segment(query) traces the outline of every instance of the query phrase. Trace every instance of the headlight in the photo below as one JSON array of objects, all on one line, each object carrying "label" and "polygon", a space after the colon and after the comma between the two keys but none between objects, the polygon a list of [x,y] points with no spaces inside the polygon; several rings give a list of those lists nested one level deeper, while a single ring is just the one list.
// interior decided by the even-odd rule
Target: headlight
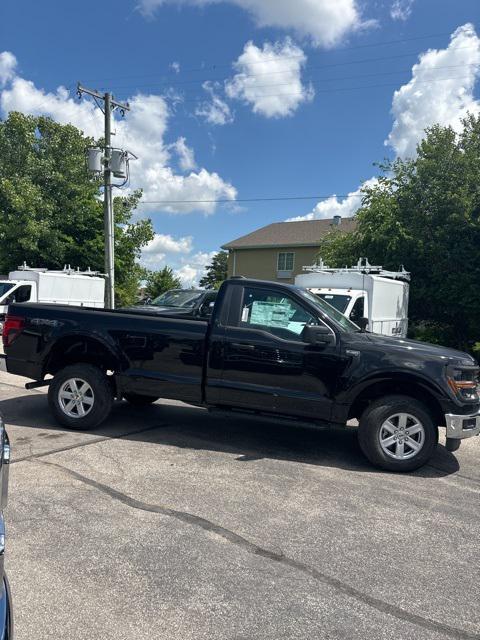
[{"label": "headlight", "polygon": [[455,366],[449,366],[447,369],[447,381],[454,394],[460,399],[466,401],[477,401],[479,398],[478,380],[479,368],[473,366],[460,368]]}]

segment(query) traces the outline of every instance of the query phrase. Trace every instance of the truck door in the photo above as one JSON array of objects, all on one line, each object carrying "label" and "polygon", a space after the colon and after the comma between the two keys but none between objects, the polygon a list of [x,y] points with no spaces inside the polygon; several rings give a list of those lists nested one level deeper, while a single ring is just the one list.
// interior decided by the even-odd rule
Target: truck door
[{"label": "truck door", "polygon": [[223,337],[223,368],[219,393],[219,404],[328,420],[331,412],[333,386],[336,380],[337,346],[328,346],[323,348],[302,342],[301,334],[306,324],[318,324],[323,322],[310,312],[301,299],[287,293],[281,289],[260,284],[243,287],[238,317],[234,321],[230,318]]}]

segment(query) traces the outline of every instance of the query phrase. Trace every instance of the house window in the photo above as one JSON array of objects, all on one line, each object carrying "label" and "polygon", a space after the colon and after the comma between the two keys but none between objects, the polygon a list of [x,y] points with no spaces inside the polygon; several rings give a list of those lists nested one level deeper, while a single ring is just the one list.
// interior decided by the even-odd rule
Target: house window
[{"label": "house window", "polygon": [[277,277],[283,277],[287,278],[291,277],[294,266],[294,258],[295,254],[292,252],[279,252],[277,260]]}]

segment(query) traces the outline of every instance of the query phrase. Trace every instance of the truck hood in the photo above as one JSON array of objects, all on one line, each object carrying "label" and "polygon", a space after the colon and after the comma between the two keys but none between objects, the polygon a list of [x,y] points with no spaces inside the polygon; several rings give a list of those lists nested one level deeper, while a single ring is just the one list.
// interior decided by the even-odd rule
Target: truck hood
[{"label": "truck hood", "polygon": [[445,360],[465,366],[477,365],[475,359],[467,353],[447,347],[410,339],[397,338],[370,333],[365,333],[367,340],[380,347],[384,346],[389,349],[395,349],[406,352],[410,352],[412,356]]}]

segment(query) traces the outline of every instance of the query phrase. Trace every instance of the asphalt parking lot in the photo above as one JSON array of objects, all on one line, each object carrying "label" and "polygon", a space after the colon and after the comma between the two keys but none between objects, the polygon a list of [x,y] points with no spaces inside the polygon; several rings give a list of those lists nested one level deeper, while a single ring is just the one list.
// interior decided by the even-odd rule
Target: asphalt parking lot
[{"label": "asphalt parking lot", "polygon": [[355,429],[317,431],[239,415],[217,414],[175,403],[160,402],[144,410],[118,402],[109,421],[98,431],[87,433],[66,431],[52,423],[43,390],[25,391],[19,378],[0,373],[0,408],[6,419],[13,448],[8,514],[7,568],[12,588],[17,639],[179,639],[280,640],[321,638],[398,639],[480,638],[479,542],[480,438],[465,442],[456,454],[450,454],[440,444],[432,464],[411,475],[393,475],[375,470],[364,460],[357,445]]}]

